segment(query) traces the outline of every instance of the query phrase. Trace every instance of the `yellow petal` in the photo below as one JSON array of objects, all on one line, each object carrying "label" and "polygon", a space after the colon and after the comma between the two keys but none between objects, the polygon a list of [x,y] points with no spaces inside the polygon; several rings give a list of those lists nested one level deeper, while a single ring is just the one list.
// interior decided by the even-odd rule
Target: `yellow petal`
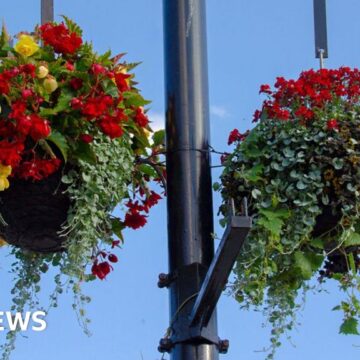
[{"label": "yellow petal", "polygon": [[23,34],[19,36],[19,40],[14,47],[14,50],[18,53],[26,57],[28,57],[34,54],[34,53],[38,51],[39,47],[39,46],[35,41],[32,36],[24,34]]},{"label": "yellow petal", "polygon": [[0,164],[0,176],[3,177],[7,177],[11,174],[12,170],[12,167],[11,166],[7,166],[3,165]]},{"label": "yellow petal", "polygon": [[8,179],[5,177],[0,177],[0,191],[2,191],[6,190],[9,186],[10,185]]},{"label": "yellow petal", "polygon": [[8,245],[8,244],[0,235],[0,247],[2,247]]}]

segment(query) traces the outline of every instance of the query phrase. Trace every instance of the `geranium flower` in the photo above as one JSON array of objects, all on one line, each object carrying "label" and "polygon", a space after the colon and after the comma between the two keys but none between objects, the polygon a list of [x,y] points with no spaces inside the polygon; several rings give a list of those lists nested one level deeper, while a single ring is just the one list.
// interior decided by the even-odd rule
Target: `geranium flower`
[{"label": "geranium flower", "polygon": [[70,32],[68,28],[62,23],[58,25],[54,25],[49,23],[43,25],[39,27],[41,36],[45,44],[53,47],[55,52],[65,54],[73,54],[82,44],[82,39],[74,32]]}]

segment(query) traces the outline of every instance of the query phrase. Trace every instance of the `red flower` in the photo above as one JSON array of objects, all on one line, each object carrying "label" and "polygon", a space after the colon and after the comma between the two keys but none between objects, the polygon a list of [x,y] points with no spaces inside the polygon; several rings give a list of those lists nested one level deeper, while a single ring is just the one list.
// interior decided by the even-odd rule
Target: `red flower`
[{"label": "red flower", "polygon": [[132,212],[128,212],[125,216],[125,220],[124,222],[125,226],[129,227],[133,229],[137,229],[144,226],[147,222],[146,217],[143,215],[142,215],[135,211],[130,211]]},{"label": "red flower", "polygon": [[92,274],[96,276],[101,280],[105,279],[112,269],[111,265],[106,261],[99,263],[98,264],[96,259],[91,269],[92,273]]},{"label": "red flower", "polygon": [[116,255],[114,254],[109,254],[108,258],[110,262],[115,263],[119,262],[118,261],[118,259]]},{"label": "red flower", "polygon": [[123,130],[122,128],[116,119],[109,117],[108,117],[98,122],[98,124],[103,133],[107,135],[112,139],[120,137],[123,135]]},{"label": "red flower", "polygon": [[28,75],[30,75],[30,77],[35,78],[36,74],[36,66],[33,64],[29,64],[31,63],[23,65],[20,68],[20,72],[22,72]]},{"label": "red flower", "polygon": [[31,114],[33,115],[30,115],[32,123],[32,126],[30,130],[30,136],[36,141],[37,141],[50,135],[51,131],[51,129],[47,120],[43,119],[37,115],[35,114]]},{"label": "red flower", "polygon": [[119,91],[123,92],[129,90],[130,88],[127,80],[131,75],[119,72],[115,74],[114,75],[116,84],[119,90]]},{"label": "red flower", "polygon": [[4,78],[3,74],[0,74],[0,94],[8,94],[10,90],[9,84],[7,79]]},{"label": "red flower", "polygon": [[260,110],[256,110],[253,115],[253,122],[257,122],[260,118],[262,113]]},{"label": "red flower", "polygon": [[70,105],[73,109],[78,110],[82,108],[83,106],[83,101],[82,103],[81,99],[77,98],[73,98],[70,102]]},{"label": "red flower", "polygon": [[83,85],[83,80],[79,78],[74,78],[69,81],[70,86],[75,90],[79,90]]},{"label": "red flower", "polygon": [[143,127],[147,126],[149,122],[149,121],[148,117],[144,114],[142,109],[140,107],[136,109],[135,121],[138,126]]},{"label": "red flower", "polygon": [[92,63],[91,69],[90,69],[93,74],[95,75],[104,74],[106,73],[106,70],[101,64],[95,63],[93,65]]},{"label": "red flower", "polygon": [[149,197],[148,196],[144,202],[144,205],[146,208],[150,208],[157,204],[162,198],[160,195],[153,191],[151,191],[151,193]]},{"label": "red flower", "polygon": [[59,168],[61,164],[61,160],[56,158],[54,159],[38,159],[36,158],[31,161],[26,161],[20,164],[15,170],[15,175],[19,178],[27,180],[29,179],[37,181],[41,180],[47,177],[56,172]]},{"label": "red flower", "polygon": [[327,121],[327,129],[332,130],[338,129],[339,127],[338,121],[335,119],[331,119]]},{"label": "red flower", "polygon": [[262,85],[260,86],[260,90],[259,93],[263,93],[270,94],[272,93],[270,86],[267,84]]},{"label": "red flower", "polygon": [[14,168],[18,165],[21,160],[21,155],[24,149],[24,144],[22,141],[18,140],[9,141],[7,140],[0,140],[0,163],[4,165],[9,165],[13,167]]},{"label": "red flower", "polygon": [[26,99],[32,96],[33,96],[34,93],[33,92],[31,89],[23,89],[21,93],[23,99]]},{"label": "red flower", "polygon": [[305,106],[301,106],[296,110],[295,114],[296,116],[304,118],[306,120],[310,120],[314,115],[313,111],[309,109]]},{"label": "red flower", "polygon": [[236,129],[235,129],[231,131],[228,140],[228,145],[230,145],[236,141],[240,141],[244,139],[243,135]]},{"label": "red flower", "polygon": [[66,62],[65,66],[67,70],[72,71],[74,71],[75,68],[73,64],[69,62]]},{"label": "red flower", "polygon": [[118,247],[120,243],[120,241],[119,240],[116,240],[112,241],[111,249],[112,248],[113,250],[114,247]]},{"label": "red flower", "polygon": [[40,27],[40,34],[45,44],[53,47],[55,52],[65,54],[73,54],[82,45],[82,41],[81,37],[74,32],[70,32],[68,28],[62,23],[58,25],[54,25],[50,23],[46,23]]},{"label": "red flower", "polygon": [[109,96],[98,96],[100,97],[89,98],[84,105],[82,111],[82,113],[90,118],[95,118],[99,117],[104,114],[104,113],[107,109],[113,105],[113,99]]},{"label": "red flower", "polygon": [[93,140],[93,136],[92,136],[88,134],[81,134],[80,137],[80,139],[84,142],[88,144],[92,142]]}]

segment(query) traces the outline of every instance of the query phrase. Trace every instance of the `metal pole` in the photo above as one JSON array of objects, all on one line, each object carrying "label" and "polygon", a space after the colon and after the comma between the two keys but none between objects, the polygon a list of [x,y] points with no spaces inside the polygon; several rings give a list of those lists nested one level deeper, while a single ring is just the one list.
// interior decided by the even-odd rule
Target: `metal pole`
[{"label": "metal pole", "polygon": [[328,50],[327,31],[326,8],[326,0],[313,0],[314,16],[315,43],[315,57],[321,59],[322,63],[324,58],[328,58]]},{"label": "metal pole", "polygon": [[53,0],[41,0],[41,24],[54,21],[54,5]]},{"label": "metal pole", "polygon": [[[196,342],[188,336],[190,315],[196,296],[200,289],[214,254],[213,237],[213,212],[209,146],[209,127],[207,61],[205,5],[205,0],[163,0],[164,12],[166,131],[167,137],[168,231],[170,276],[174,279],[170,286],[170,312],[173,333],[172,340],[174,344],[171,353],[171,360],[218,360],[218,350],[216,345],[203,341],[201,336]],[[218,339],[216,315],[214,311],[206,330],[209,338]]]}]

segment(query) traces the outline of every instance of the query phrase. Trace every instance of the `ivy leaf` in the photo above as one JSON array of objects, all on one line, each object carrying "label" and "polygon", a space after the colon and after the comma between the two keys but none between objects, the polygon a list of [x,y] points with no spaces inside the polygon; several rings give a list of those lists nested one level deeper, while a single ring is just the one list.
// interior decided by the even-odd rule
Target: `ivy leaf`
[{"label": "ivy leaf", "polygon": [[311,252],[303,253],[305,252],[298,251],[294,253],[295,261],[295,265],[296,269],[300,272],[301,276],[304,280],[309,280],[312,276],[313,272],[317,270],[322,265],[324,258],[322,255],[315,254]]},{"label": "ivy leaf", "polygon": [[356,335],[360,335],[358,331],[358,320],[352,317],[347,319],[341,325],[339,333],[346,335],[351,335],[349,334]]},{"label": "ivy leaf", "polygon": [[344,164],[344,160],[340,158],[334,158],[332,161],[332,163],[335,169],[338,170],[342,169]]},{"label": "ivy leaf", "polygon": [[46,138],[46,140],[52,142],[60,151],[65,161],[66,162],[67,162],[69,146],[65,137],[60,133],[55,130],[52,130],[51,134]]},{"label": "ivy leaf", "polygon": [[312,276],[312,267],[306,256],[301,251],[297,251],[294,256],[295,256],[295,265],[296,269],[300,272],[301,276],[304,280],[309,280]]},{"label": "ivy leaf", "polygon": [[283,220],[276,218],[270,221],[270,220],[263,217],[258,220],[257,224],[261,225],[265,228],[270,231],[271,234],[278,238],[280,235],[281,229],[284,224]]},{"label": "ivy leaf", "polygon": [[315,247],[315,248],[323,250],[324,248],[324,244],[321,238],[315,238],[311,240],[311,246]]},{"label": "ivy leaf", "polygon": [[262,164],[258,164],[256,165],[244,173],[243,178],[244,176],[245,180],[252,182],[257,182],[257,181],[262,179],[261,175],[263,171],[264,165]]},{"label": "ivy leaf", "polygon": [[284,224],[284,220],[290,217],[291,214],[289,210],[281,208],[279,209],[274,210],[268,209],[260,209],[260,211],[259,211],[263,216],[258,220],[258,224],[262,225],[263,226],[268,230],[269,230],[271,234],[277,238],[280,236],[281,228],[282,228]]},{"label": "ivy leaf", "polygon": [[346,247],[353,246],[360,246],[360,234],[356,233],[357,232],[352,232],[349,236],[344,243],[345,248]]}]

